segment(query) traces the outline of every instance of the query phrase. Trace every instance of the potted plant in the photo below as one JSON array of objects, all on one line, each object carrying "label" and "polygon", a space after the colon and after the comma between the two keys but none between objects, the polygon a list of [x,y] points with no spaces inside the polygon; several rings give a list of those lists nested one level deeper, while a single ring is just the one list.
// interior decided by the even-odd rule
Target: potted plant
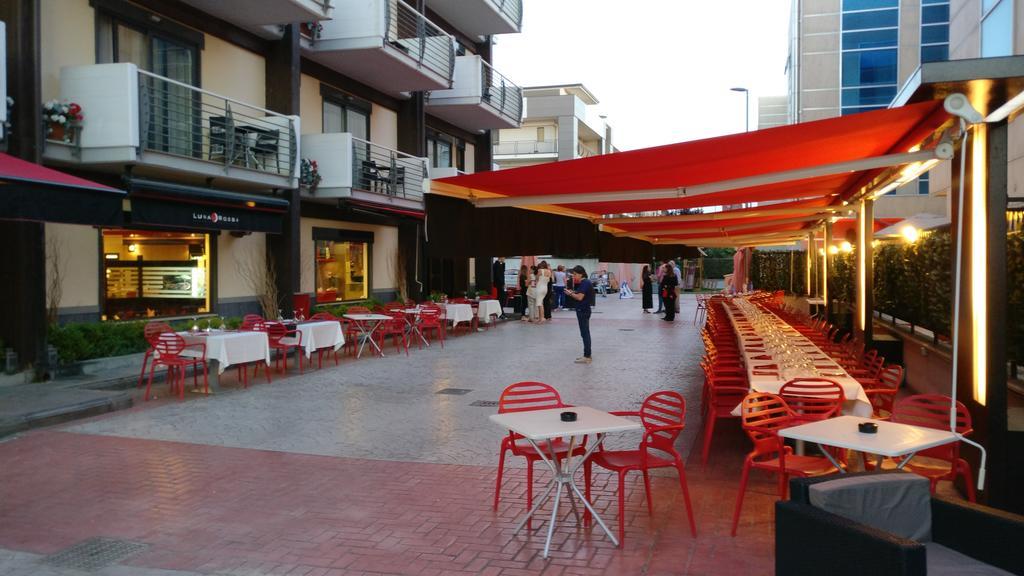
[{"label": "potted plant", "polygon": [[322,180],[322,176],[319,174],[317,161],[304,158],[300,160],[300,176],[299,180],[300,186],[306,187],[312,195],[315,191]]},{"label": "potted plant", "polygon": [[84,117],[81,106],[73,102],[61,102],[57,100],[52,100],[43,104],[43,118],[46,129],[46,138],[50,140],[58,140],[68,143],[73,141],[75,127],[79,126]]},{"label": "potted plant", "polygon": [[444,292],[434,291],[430,293],[429,297],[432,302],[439,303],[447,300],[447,296]]}]

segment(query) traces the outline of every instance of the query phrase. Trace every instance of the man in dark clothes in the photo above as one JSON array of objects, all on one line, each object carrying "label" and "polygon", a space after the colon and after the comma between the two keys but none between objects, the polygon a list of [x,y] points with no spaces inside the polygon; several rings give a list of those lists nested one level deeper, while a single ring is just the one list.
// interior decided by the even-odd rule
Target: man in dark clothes
[{"label": "man in dark clothes", "polygon": [[497,296],[501,309],[501,313],[500,318],[504,320],[505,316],[504,309],[506,305],[505,278],[505,261],[504,257],[499,257],[492,263],[492,284],[495,288],[497,292]]},{"label": "man in dark clothes", "polygon": [[576,301],[575,307],[584,349],[582,357],[576,358],[575,363],[588,364],[592,363],[591,352],[591,337],[589,324],[591,315],[591,309],[595,302],[594,290],[583,266],[577,265],[572,270],[574,288],[566,290],[565,295]]}]

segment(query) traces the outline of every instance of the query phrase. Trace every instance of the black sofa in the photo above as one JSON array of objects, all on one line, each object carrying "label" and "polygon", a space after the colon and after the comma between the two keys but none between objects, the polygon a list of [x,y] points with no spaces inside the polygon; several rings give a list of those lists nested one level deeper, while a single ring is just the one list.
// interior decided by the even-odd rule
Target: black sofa
[{"label": "black sofa", "polygon": [[[828,576],[894,576],[1015,574],[1024,576],[1024,517],[964,501],[924,495],[923,508],[930,508],[930,541],[918,541],[896,535],[887,530],[871,526],[825,510],[812,503],[812,487],[820,483],[841,481],[858,482],[858,477],[870,482],[885,476],[886,483],[895,476],[917,477],[901,472],[868,473],[810,478],[795,478],[790,481],[791,500],[776,502],[776,576],[821,574]],[[886,510],[884,504],[872,510]]]}]

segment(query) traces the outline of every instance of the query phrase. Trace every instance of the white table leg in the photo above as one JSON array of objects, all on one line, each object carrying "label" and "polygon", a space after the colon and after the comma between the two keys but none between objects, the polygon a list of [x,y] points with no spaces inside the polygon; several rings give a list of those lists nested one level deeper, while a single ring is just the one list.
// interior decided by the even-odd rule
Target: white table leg
[{"label": "white table leg", "polygon": [[367,341],[369,342],[381,357],[385,357],[382,350],[376,343],[373,338],[373,334],[378,328],[381,325],[382,321],[376,321],[368,332],[362,322],[357,322],[357,325],[361,333],[361,337],[362,341],[357,351],[357,358],[361,357],[361,354]]},{"label": "white table leg", "polygon": [[618,546],[618,541],[596,511],[586,499],[584,495],[575,484],[574,475],[594,450],[603,443],[604,434],[598,434],[596,440],[587,450],[583,457],[572,467],[572,457],[568,454],[563,463],[559,462],[554,456],[553,448],[549,447],[552,451],[550,459],[533,440],[527,439],[547,466],[552,472],[553,476],[543,496],[519,522],[513,533],[517,533],[540,508],[549,497],[552,491],[555,490],[555,498],[544,549],[543,557],[547,558],[552,537],[560,499],[561,490],[565,486],[578,524],[579,518],[572,493],[576,494],[614,545]]}]

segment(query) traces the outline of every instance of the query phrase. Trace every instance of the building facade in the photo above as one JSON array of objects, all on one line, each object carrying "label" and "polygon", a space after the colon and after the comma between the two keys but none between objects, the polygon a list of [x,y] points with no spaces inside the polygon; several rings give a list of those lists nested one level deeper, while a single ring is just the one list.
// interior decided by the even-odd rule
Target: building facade
[{"label": "building facade", "polygon": [[[520,31],[522,0],[11,0],[0,9],[0,20],[7,21],[7,81],[15,100],[8,139],[11,154],[128,191],[122,227],[38,223],[30,248],[47,281],[34,288],[63,321],[93,321],[259,312],[257,297],[266,281],[275,283],[284,314],[291,315],[294,294],[307,296],[312,304],[419,296],[426,287],[429,263],[422,256],[424,199],[432,169],[472,171],[491,168],[491,130],[520,125],[522,90],[491,66],[491,35]],[[38,123],[43,112],[74,104],[80,109],[78,121]]]},{"label": "building facade", "polygon": [[510,168],[604,154],[616,151],[612,143],[612,129],[607,123],[605,118],[596,113],[595,107],[600,101],[582,84],[529,87],[523,88],[525,113],[521,127],[502,129],[496,132],[493,147],[494,162],[501,168]]}]

